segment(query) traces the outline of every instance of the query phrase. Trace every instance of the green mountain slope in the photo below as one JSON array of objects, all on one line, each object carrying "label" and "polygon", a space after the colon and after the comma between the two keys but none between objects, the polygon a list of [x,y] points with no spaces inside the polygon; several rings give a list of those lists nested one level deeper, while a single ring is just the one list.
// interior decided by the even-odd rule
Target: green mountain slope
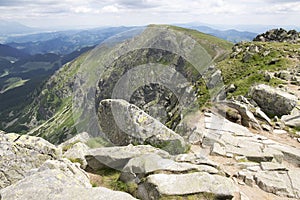
[{"label": "green mountain slope", "polygon": [[[80,82],[89,82],[84,78],[84,73],[95,74],[95,77],[90,78],[89,81],[95,79],[97,84],[97,92],[99,92],[99,84],[98,81],[101,77],[97,77],[96,72],[103,69],[103,74],[107,76],[109,83],[117,80],[123,75],[131,69],[129,65],[135,66],[150,62],[156,62],[168,66],[175,66],[176,70],[182,74],[194,84],[193,86],[198,96],[200,107],[209,99],[209,95],[202,77],[187,60],[183,59],[181,56],[165,50],[149,49],[130,51],[126,54],[112,61],[110,66],[103,68],[98,66],[101,59],[110,58],[109,56],[120,53],[125,48],[129,46],[134,41],[139,40],[143,41],[143,37],[153,36],[153,41],[162,36],[165,30],[170,30],[180,35],[180,37],[186,37],[191,38],[199,43],[210,59],[205,62],[205,58],[202,62],[210,65],[224,59],[230,51],[232,44],[224,40],[205,34],[196,31],[173,26],[161,25],[159,26],[151,25],[133,40],[126,40],[122,43],[113,40],[108,42],[112,46],[101,46],[87,53],[82,55],[72,62],[65,65],[50,78],[45,84],[40,94],[38,94],[33,103],[24,110],[22,117],[15,120],[8,130],[22,132],[22,130],[31,129],[29,134],[41,136],[54,143],[59,143],[70,137],[80,131],[87,131],[91,132],[94,130],[77,130],[82,124],[86,126],[97,126],[97,122],[90,120],[85,109],[74,110],[74,104],[73,100],[74,96],[74,84],[77,84],[76,80]],[[173,128],[176,120],[180,120],[179,116],[177,103],[172,103],[171,110],[172,115],[167,119],[166,124]],[[178,43],[175,41],[179,36],[173,35],[170,40],[170,45]],[[170,96],[166,88],[155,86],[152,88],[161,90]],[[143,93],[143,97],[145,97],[145,86],[137,89]],[[154,104],[157,99],[151,99],[147,106]],[[145,105],[136,101],[135,103],[144,108]],[[162,30],[162,32],[153,31],[153,28]],[[110,98],[109,93],[105,93],[105,98]],[[96,102],[100,101],[103,98],[95,98]],[[120,74],[114,78],[115,71]],[[123,40],[133,36],[124,36]],[[202,55],[194,54],[195,57]],[[93,95],[89,94],[83,93],[83,95]],[[88,91],[88,88],[81,89]],[[97,106],[94,101],[93,105]],[[115,69],[122,69],[121,71]]]}]

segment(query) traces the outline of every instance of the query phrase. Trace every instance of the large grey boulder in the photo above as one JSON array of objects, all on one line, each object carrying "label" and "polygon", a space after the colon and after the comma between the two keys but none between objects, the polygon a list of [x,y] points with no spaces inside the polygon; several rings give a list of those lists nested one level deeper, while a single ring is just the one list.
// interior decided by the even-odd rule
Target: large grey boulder
[{"label": "large grey boulder", "polygon": [[144,155],[151,154],[156,154],[164,158],[170,158],[170,156],[167,152],[149,145],[137,145],[139,146],[127,145],[129,146],[113,147],[106,147],[94,149],[91,149],[87,155],[85,157],[88,164],[87,164],[89,169],[97,171],[98,170],[105,168],[111,168],[119,170],[123,169],[130,159]]},{"label": "large grey boulder", "polygon": [[252,87],[249,94],[251,97],[267,115],[280,116],[289,114],[292,110],[297,104],[298,98],[295,96],[291,94],[275,88],[269,86],[267,85],[262,84]]},{"label": "large grey boulder", "polygon": [[232,180],[228,178],[218,175],[211,175],[207,173],[203,172],[195,172],[197,173],[183,174],[156,174],[148,176],[145,183],[139,185],[138,192],[140,198],[145,200],[156,199],[160,199],[161,197],[176,196],[183,196],[202,194],[211,194],[218,198],[231,199],[237,190]]},{"label": "large grey boulder", "polygon": [[102,187],[96,188],[92,188],[91,184],[90,184],[88,175],[84,171],[80,169],[79,165],[72,163],[65,159],[62,160],[48,161],[37,170],[36,172],[20,181],[0,191],[1,198],[4,200],[18,200],[29,199],[36,200],[40,199],[47,200],[58,199],[56,200],[73,199],[84,200],[119,199],[123,199],[128,200],[135,199],[130,195],[126,193],[113,191]]},{"label": "large grey boulder", "polygon": [[118,145],[139,144],[149,144],[167,151],[171,154],[179,154],[184,152],[188,149],[188,145],[181,136],[177,134],[173,131],[165,126],[157,120],[147,114],[136,106],[129,103],[123,100],[115,99],[107,99],[100,102],[98,110],[98,114],[100,126],[102,130],[105,134],[108,139],[114,144]]},{"label": "large grey boulder", "polygon": [[6,187],[24,178],[25,176],[31,169],[39,167],[48,159],[56,159],[60,157],[61,153],[59,149],[45,140],[41,138],[32,136],[24,135],[20,135],[12,133],[6,134],[0,133],[0,188]]}]

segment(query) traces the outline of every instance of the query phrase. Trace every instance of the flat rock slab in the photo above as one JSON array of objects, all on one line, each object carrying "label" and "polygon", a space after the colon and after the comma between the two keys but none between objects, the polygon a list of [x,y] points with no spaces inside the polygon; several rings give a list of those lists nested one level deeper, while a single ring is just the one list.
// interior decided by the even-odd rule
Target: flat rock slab
[{"label": "flat rock slab", "polygon": [[207,173],[203,172],[197,172],[195,173],[174,175],[176,174],[156,174],[148,176],[146,182],[140,186],[139,190],[140,192],[140,197],[143,199],[158,199],[163,196],[171,196],[196,194],[207,193],[212,194],[216,197],[225,198],[232,198],[234,194],[237,190],[232,180],[228,178],[222,176],[216,175],[211,175]]},{"label": "flat rock slab", "polygon": [[129,146],[113,147],[106,147],[94,149],[91,149],[89,152],[85,157],[87,162],[87,166],[93,170],[97,171],[97,170],[109,167],[114,169],[121,170],[123,169],[130,159],[144,155],[149,154],[156,154],[162,157],[163,158],[170,158],[170,157],[169,153],[160,149],[153,147],[149,145],[137,145],[139,146],[127,145]]},{"label": "flat rock slab", "polygon": [[269,145],[269,148],[272,149],[282,152],[284,156],[283,158],[290,163],[295,164],[293,165],[299,166],[300,164],[300,149],[298,148],[293,147],[281,144],[277,144],[273,145]]},{"label": "flat rock slab", "polygon": [[207,172],[211,174],[215,174],[219,172],[216,168],[206,165],[197,165],[189,163],[183,162],[176,162],[172,160],[168,159],[164,159],[159,156],[155,154],[147,154],[149,155],[144,155],[134,158],[131,159],[123,169],[122,171],[125,172],[129,172],[137,174],[147,174],[158,171],[181,172],[183,173],[186,172],[192,171]]},{"label": "flat rock slab", "polygon": [[262,170],[267,171],[287,171],[287,168],[282,165],[282,164],[271,162],[262,162],[260,163],[261,165]]}]

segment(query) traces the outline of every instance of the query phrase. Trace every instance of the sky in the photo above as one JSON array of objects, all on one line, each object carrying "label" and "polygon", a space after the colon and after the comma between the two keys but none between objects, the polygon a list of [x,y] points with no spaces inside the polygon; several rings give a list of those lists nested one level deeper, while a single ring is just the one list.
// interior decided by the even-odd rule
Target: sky
[{"label": "sky", "polygon": [[80,27],[134,25],[159,24],[173,24],[194,22],[212,24],[251,24],[274,25],[289,25],[300,26],[300,0],[202,0],[0,0],[0,20],[6,20],[19,22],[32,27],[46,28],[47,27]]}]

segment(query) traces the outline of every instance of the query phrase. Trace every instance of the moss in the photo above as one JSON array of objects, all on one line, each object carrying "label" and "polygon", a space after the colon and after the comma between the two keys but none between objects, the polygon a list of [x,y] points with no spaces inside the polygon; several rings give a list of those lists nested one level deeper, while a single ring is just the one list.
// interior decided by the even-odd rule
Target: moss
[{"label": "moss", "polygon": [[119,178],[121,174],[121,172],[110,168],[106,168],[106,169],[99,170],[96,174],[100,175],[102,178],[101,184],[95,183],[92,183],[93,186],[93,184],[97,187],[100,186],[108,188],[114,190],[126,192],[131,194],[136,197],[137,193],[136,194],[138,186],[137,184],[132,182],[126,183],[123,182],[119,180]]},{"label": "moss", "polygon": [[83,163],[81,159],[79,158],[67,158],[73,163],[80,163],[78,164],[83,165]]},{"label": "moss", "polygon": [[102,137],[100,135],[99,137],[91,138],[87,141],[86,145],[93,149],[93,148],[97,148],[101,147],[110,146],[111,144]]},{"label": "moss", "polygon": [[71,143],[70,143],[67,145],[63,146],[62,151],[65,152],[72,148],[76,143],[81,142],[78,140],[76,141],[75,141]]}]

